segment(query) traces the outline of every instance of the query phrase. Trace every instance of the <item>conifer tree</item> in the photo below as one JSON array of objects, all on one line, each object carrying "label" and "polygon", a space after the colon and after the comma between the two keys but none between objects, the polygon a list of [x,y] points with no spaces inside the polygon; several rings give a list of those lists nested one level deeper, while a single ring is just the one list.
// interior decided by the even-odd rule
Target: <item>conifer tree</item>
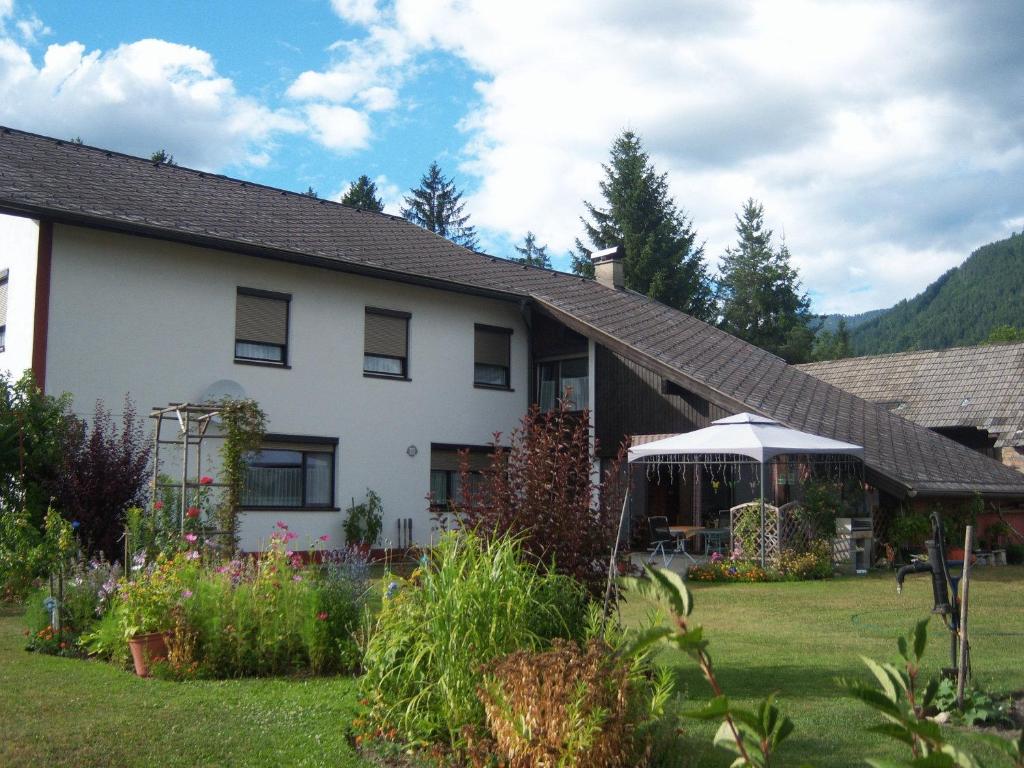
[{"label": "conifer tree", "polygon": [[841,359],[851,356],[850,336],[845,318],[840,318],[835,332],[825,330],[819,331],[814,341],[812,353],[813,360],[821,361]]},{"label": "conifer tree", "polygon": [[[605,207],[584,203],[589,218],[581,217],[587,238],[594,250],[620,245],[624,248],[624,274],[627,287],[702,319],[710,319],[714,306],[702,245],[698,245],[691,221],[679,210],[669,194],[667,174],[658,174],[643,147],[639,136],[627,130],[613,141],[609,163],[603,166],[605,177],[599,184]],[[592,276],[591,251],[578,238],[571,268],[578,274]]]},{"label": "conifer tree", "polygon": [[383,201],[378,195],[376,184],[365,173],[351,183],[341,200],[342,204],[373,212],[382,212],[384,208]]},{"label": "conifer tree", "polygon": [[410,194],[404,197],[405,206],[401,210],[401,215],[408,220],[467,248],[476,249],[478,242],[475,227],[468,224],[470,216],[464,212],[465,203],[461,202],[462,192],[456,189],[454,181],[445,177],[437,162],[432,162],[427,172],[421,179],[418,187],[410,189]]},{"label": "conifer tree", "polygon": [[550,259],[547,253],[547,245],[541,246],[537,244],[536,237],[532,231],[528,231],[523,241],[523,245],[515,245],[514,248],[521,255],[510,259],[518,263],[546,268],[548,269],[553,268]]},{"label": "conifer tree", "polygon": [[317,199],[319,196],[315,189],[311,186],[308,186],[307,190],[302,194],[305,196],[312,198]]},{"label": "conifer tree", "polygon": [[764,212],[761,204],[750,197],[736,218],[738,239],[736,247],[727,249],[721,261],[718,294],[720,326],[730,333],[782,357],[791,363],[806,362],[810,357],[814,337],[808,297],[800,292],[798,273],[790,264],[790,253],[784,241],[778,249],[774,248],[772,231],[764,227]]},{"label": "conifer tree", "polygon": [[155,164],[163,164],[171,166],[176,166],[177,164],[174,159],[173,154],[169,154],[165,149],[161,148],[151,154],[150,161]]}]

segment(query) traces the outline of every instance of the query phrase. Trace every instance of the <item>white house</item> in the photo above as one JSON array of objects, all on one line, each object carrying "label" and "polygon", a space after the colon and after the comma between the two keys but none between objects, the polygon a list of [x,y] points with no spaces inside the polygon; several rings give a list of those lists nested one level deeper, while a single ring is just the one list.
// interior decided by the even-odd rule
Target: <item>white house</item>
[{"label": "white house", "polygon": [[0,367],[16,374],[31,367],[48,393],[71,392],[75,411],[88,416],[98,398],[116,412],[127,393],[141,412],[173,402],[195,402],[226,381],[260,403],[270,419],[265,451],[254,458],[241,535],[243,548],[255,548],[282,517],[304,540],[326,533],[339,540],[346,506],[372,489],[383,497],[384,537],[396,544],[400,521],[411,521],[412,540],[427,544],[432,534],[427,495],[446,493],[456,448],[487,446],[493,433],[512,430],[533,401],[546,407],[568,385],[578,405],[591,408],[604,457],[628,434],[684,431],[740,409],[762,413],[793,427],[865,446],[868,479],[893,503],[909,496],[985,495],[1010,501],[1024,497],[1024,475],[793,368],[779,359],[677,311],[624,289],[615,254],[604,255],[594,280],[523,266],[464,249],[400,219],[241,181],[0,128],[0,326],[4,328]]}]

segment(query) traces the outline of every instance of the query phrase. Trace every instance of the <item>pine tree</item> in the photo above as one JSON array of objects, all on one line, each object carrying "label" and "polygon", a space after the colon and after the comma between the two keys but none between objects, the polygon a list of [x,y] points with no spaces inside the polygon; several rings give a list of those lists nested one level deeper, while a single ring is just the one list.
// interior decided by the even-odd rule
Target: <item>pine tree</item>
[{"label": "pine tree", "polygon": [[812,359],[816,361],[823,361],[841,359],[851,356],[850,337],[845,318],[840,318],[835,332],[825,330],[819,331],[814,341],[812,353]]},{"label": "pine tree", "polygon": [[418,187],[410,189],[410,194],[404,198],[405,205],[401,210],[401,215],[408,220],[446,238],[459,245],[472,249],[477,248],[478,242],[474,226],[468,225],[469,215],[463,213],[465,204],[461,202],[462,192],[457,190],[453,181],[445,177],[436,161],[432,162],[427,172],[421,179]]},{"label": "pine tree", "polygon": [[384,208],[383,200],[377,196],[378,192],[374,181],[365,174],[358,177],[358,179],[352,182],[342,198],[340,203],[364,210],[376,212],[382,212]]},{"label": "pine tree", "polygon": [[305,196],[312,198],[317,199],[319,196],[315,189],[311,186],[308,186],[307,190],[302,194]]},{"label": "pine tree", "polygon": [[814,339],[808,297],[800,292],[798,273],[790,264],[790,253],[784,241],[777,250],[773,246],[773,232],[765,228],[763,206],[751,198],[744,205],[742,213],[736,216],[738,240],[736,247],[727,249],[722,259],[718,287],[720,326],[730,333],[782,357],[792,364],[809,360]]},{"label": "pine tree", "polygon": [[177,164],[174,159],[173,154],[169,154],[165,149],[161,148],[151,154],[150,161],[155,164],[163,164],[171,166],[176,166]]},{"label": "pine tree", "polygon": [[510,260],[523,264],[541,267],[549,269],[553,267],[547,252],[547,246],[541,246],[537,245],[536,236],[529,230],[524,238],[523,246],[515,245],[514,248],[521,255],[518,257],[514,257]]},{"label": "pine tree", "polygon": [[[624,273],[627,287],[703,319],[709,319],[713,313],[714,303],[702,247],[696,244],[696,235],[691,222],[676,206],[669,194],[667,174],[658,174],[643,147],[639,136],[627,129],[612,144],[609,164],[602,166],[606,177],[599,185],[606,207],[602,208],[583,201],[590,220],[581,216],[587,238],[595,250],[620,245],[624,248]],[[592,276],[591,251],[578,239],[571,266],[577,274]]]}]

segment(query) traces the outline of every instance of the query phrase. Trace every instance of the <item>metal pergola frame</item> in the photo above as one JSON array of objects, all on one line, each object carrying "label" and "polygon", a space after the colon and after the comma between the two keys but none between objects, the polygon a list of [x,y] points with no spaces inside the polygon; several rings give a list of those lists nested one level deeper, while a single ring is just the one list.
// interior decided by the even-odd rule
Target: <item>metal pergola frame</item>
[{"label": "metal pergola frame", "polygon": [[[226,435],[209,430],[219,412],[219,405],[185,403],[172,403],[164,407],[153,407],[149,417],[155,421],[152,489],[154,502],[159,488],[177,488],[180,492],[180,527],[184,531],[189,498],[188,490],[209,487],[224,487],[224,483],[201,484],[203,442],[208,439],[225,439]],[[160,483],[160,460],[161,446],[171,445],[180,447],[181,464],[180,481],[172,483]],[[164,437],[164,421],[175,421],[179,428],[174,439]],[[189,450],[193,446],[196,452],[195,481],[189,481]]]}]

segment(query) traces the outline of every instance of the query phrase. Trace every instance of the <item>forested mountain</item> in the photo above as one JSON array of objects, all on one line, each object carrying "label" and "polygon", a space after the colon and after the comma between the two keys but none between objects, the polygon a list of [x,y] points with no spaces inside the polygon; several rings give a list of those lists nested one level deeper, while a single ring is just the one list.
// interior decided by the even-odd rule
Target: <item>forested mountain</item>
[{"label": "forested mountain", "polygon": [[834,314],[819,316],[821,322],[820,331],[825,331],[835,333],[838,329],[839,319],[845,320],[847,330],[851,331],[868,321],[885,313],[890,310],[886,309],[876,309],[852,315]]},{"label": "forested mountain", "polygon": [[862,315],[847,319],[853,355],[877,354],[920,349],[935,349],[983,343],[997,327],[1024,328],[1024,232],[977,249],[963,264],[946,272],[917,296],[900,302],[890,309],[864,314],[875,315],[853,325]]}]

